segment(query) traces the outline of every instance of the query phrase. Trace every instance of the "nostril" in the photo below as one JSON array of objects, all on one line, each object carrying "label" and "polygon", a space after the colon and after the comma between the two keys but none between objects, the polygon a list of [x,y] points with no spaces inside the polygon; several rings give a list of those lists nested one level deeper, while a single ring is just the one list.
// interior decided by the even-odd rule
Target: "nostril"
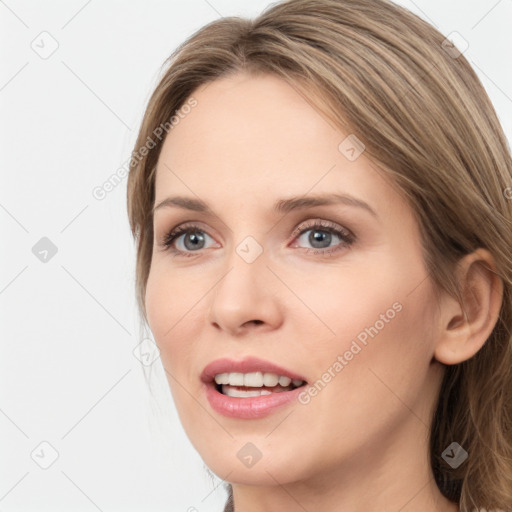
[{"label": "nostril", "polygon": [[259,325],[265,323],[261,320],[257,319],[256,320],[248,321],[243,324],[246,325],[251,325],[249,324]]}]

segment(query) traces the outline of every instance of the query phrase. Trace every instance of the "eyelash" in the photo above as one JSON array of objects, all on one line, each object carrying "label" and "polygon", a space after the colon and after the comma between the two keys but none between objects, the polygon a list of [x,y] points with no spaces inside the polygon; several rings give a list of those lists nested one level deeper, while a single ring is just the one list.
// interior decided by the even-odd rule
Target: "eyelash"
[{"label": "eyelash", "polygon": [[[299,226],[292,234],[294,240],[309,231],[314,230],[327,232],[338,236],[341,240],[340,244],[333,247],[329,247],[321,249],[317,248],[298,247],[308,253],[313,252],[325,257],[344,248],[348,248],[355,242],[356,238],[350,231],[331,222],[315,220],[309,224]],[[164,251],[169,251],[176,256],[193,257],[201,251],[183,251],[176,249],[173,245],[176,240],[182,235],[196,232],[206,233],[198,224],[186,224],[178,227],[165,234],[160,245],[162,246]]]}]

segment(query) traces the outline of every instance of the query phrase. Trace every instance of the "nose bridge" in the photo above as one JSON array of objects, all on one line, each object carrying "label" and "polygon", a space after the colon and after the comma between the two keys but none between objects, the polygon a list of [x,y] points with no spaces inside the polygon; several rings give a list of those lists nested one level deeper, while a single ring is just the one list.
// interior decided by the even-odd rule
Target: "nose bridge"
[{"label": "nose bridge", "polygon": [[258,208],[244,203],[237,204],[232,203],[238,215],[233,214],[231,218],[236,219],[236,221],[228,222],[230,231],[229,236],[230,239],[226,245],[225,249],[226,253],[226,265],[227,269],[234,269],[229,272],[234,272],[241,273],[246,277],[250,278],[254,272],[262,274],[267,270],[265,266],[266,254],[264,247],[265,241],[265,234],[260,222],[251,223],[247,219],[251,218],[258,219]]},{"label": "nose bridge", "polygon": [[210,315],[210,320],[222,328],[235,331],[247,322],[256,321],[275,325],[279,320],[279,309],[274,289],[270,281],[274,277],[267,267],[267,260],[263,245],[258,242],[255,237],[250,235],[243,237],[242,241],[231,245],[226,255],[223,275],[217,283],[211,296]]},{"label": "nose bridge", "polygon": [[251,300],[258,295],[265,294],[264,290],[268,288],[268,283],[264,282],[268,279],[270,273],[266,267],[266,259],[262,245],[253,237],[249,236],[244,238],[241,242],[232,246],[226,256],[225,267],[226,271],[216,287],[216,297],[222,296],[223,300],[232,300],[236,304],[242,304],[246,299]]}]

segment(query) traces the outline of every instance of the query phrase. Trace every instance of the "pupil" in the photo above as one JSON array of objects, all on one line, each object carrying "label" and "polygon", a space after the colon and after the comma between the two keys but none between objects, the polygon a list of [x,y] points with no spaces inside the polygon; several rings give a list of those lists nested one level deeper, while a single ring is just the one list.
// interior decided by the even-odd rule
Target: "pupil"
[{"label": "pupil", "polygon": [[[192,232],[194,233],[189,233],[189,236],[186,236],[184,240],[184,244],[187,249],[193,249],[198,247],[198,243],[204,242],[204,236],[200,235],[198,235],[198,232]],[[189,244],[189,241],[191,241],[192,245]]]},{"label": "pupil", "polygon": [[[316,248],[323,248],[327,246],[328,247],[331,241],[332,235],[333,234],[323,231],[314,231],[310,236],[310,243]],[[314,244],[318,242],[327,242],[326,245],[316,246]]]}]

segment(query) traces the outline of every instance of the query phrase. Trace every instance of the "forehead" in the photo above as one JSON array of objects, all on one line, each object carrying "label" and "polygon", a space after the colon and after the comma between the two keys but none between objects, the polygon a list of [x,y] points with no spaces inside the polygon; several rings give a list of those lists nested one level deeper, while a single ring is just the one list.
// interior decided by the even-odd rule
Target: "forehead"
[{"label": "forehead", "polygon": [[335,134],[330,126],[293,87],[277,77],[271,75],[255,76],[240,74],[210,82],[192,94],[198,105],[171,130],[164,144],[164,155],[168,151],[174,160],[187,161],[207,158],[210,163],[212,155],[221,167],[231,167],[231,162],[245,163],[244,168],[248,168],[251,160],[263,161],[266,154],[272,162],[278,154],[291,160],[308,147],[324,153],[329,149],[336,149],[340,134]]},{"label": "forehead", "polygon": [[353,194],[377,205],[390,199],[389,194],[394,194],[378,170],[363,153],[356,160],[349,160],[342,151],[350,141],[351,134],[343,133],[324,118],[304,95],[280,78],[270,75],[255,76],[241,73],[229,77],[219,79],[197,89],[192,95],[198,104],[172,128],[164,142],[157,167],[156,188],[156,203],[169,193],[193,195],[205,198],[213,197],[219,205],[271,202],[286,195],[301,195],[309,193],[336,192]]}]

